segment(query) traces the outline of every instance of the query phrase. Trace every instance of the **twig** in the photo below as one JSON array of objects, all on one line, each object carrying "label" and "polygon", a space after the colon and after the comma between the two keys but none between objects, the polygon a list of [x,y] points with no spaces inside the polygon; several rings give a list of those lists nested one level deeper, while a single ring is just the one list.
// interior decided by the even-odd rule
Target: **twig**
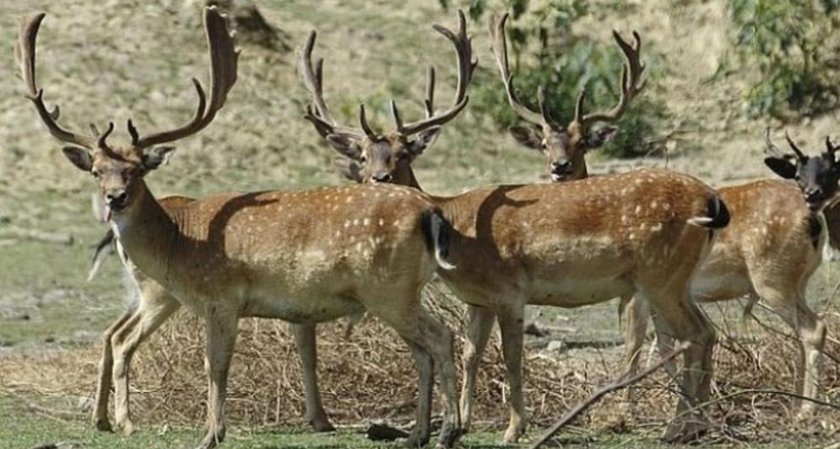
[{"label": "twig", "polygon": [[665,357],[655,364],[628,378],[621,378],[599,389],[583,401],[577,404],[574,408],[569,411],[558,421],[532,444],[528,449],[536,449],[543,445],[556,434],[559,430],[565,426],[581,413],[607,394],[626,387],[648,376],[688,349],[689,344],[683,343],[676,347],[672,353]]}]

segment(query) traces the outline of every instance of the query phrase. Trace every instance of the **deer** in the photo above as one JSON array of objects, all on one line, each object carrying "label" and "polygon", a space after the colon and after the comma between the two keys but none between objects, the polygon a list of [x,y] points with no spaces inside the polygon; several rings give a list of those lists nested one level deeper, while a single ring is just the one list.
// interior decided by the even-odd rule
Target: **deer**
[{"label": "deer", "polygon": [[[113,230],[109,230],[95,246],[89,279],[93,277],[111,245],[116,244],[118,254],[128,277],[127,290],[133,301],[128,310],[103,332],[103,351],[100,359],[99,372],[92,416],[92,420],[96,428],[103,431],[113,431],[108,418],[108,407],[111,387],[115,384],[115,413],[116,423],[127,436],[133,433],[135,428],[131,419],[129,395],[128,376],[132,356],[142,343],[164,323],[180,306],[176,299],[169,294],[154,280],[144,275],[131,263],[115,238]],[[316,369],[317,359],[316,329],[313,324],[291,323],[296,345],[301,362],[305,396],[304,421],[310,424],[316,432],[330,432],[335,430],[324,409],[318,385]],[[195,200],[184,196],[172,196],[161,199],[161,205],[167,209],[177,208]],[[348,333],[361,316],[349,316]],[[441,25],[435,25],[442,33],[452,35],[451,31]],[[434,72],[432,68],[430,89],[434,90]],[[100,208],[94,205],[95,215]],[[163,311],[156,313],[157,308]]]},{"label": "deer", "polygon": [[[517,441],[526,429],[527,419],[522,389],[523,316],[526,304],[575,307],[602,302],[621,295],[642,294],[662,318],[656,322],[658,328],[689,346],[684,355],[683,392],[664,436],[669,441],[687,441],[695,438],[708,427],[695,407],[710,396],[711,359],[716,333],[688,295],[688,287],[695,270],[705,258],[718,231],[729,223],[728,208],[715,191],[689,175],[659,170],[642,170],[633,172],[587,179],[572,183],[505,185],[476,188],[451,197],[429,196],[450,226],[448,259],[459,269],[436,271],[457,297],[469,306],[461,405],[463,429],[468,429],[472,413],[473,391],[479,360],[489,338],[494,319],[500,324],[507,382],[510,387],[509,422],[503,438],[508,444]],[[410,164],[432,143],[440,129],[427,129],[425,135],[406,125],[393,99],[390,104],[395,128],[377,133],[366,120],[364,106],[359,110],[359,128],[339,124],[330,113],[323,96],[323,60],[311,61],[316,35],[313,31],[299,52],[299,67],[303,83],[312,99],[304,114],[321,137],[345,159],[337,165],[347,177],[361,184],[398,183],[420,189]],[[453,102],[440,115],[453,119],[467,99],[466,91],[474,66],[463,14],[459,11],[460,25],[458,34],[444,33],[455,45],[458,58],[458,82]],[[429,70],[424,108],[427,115],[433,113],[434,71]]]},{"label": "deer", "polygon": [[[834,161],[835,147],[827,140],[827,151],[819,158],[807,158],[786,135],[794,154],[785,154],[771,142],[768,129],[765,142],[772,152],[764,162],[783,178],[799,179],[799,185],[786,181],[766,179],[718,189],[720,197],[729,207],[732,217],[730,225],[721,231],[707,258],[691,282],[691,297],[700,302],[707,303],[750,297],[744,312],[747,317],[756,302],[761,298],[792,328],[799,340],[801,357],[797,364],[796,392],[808,398],[815,398],[818,391],[820,368],[826,328],[821,318],[810,309],[805,298],[805,287],[821,261],[820,253],[826,239],[826,225],[820,211],[835,194],[840,171]],[[506,14],[496,21],[492,30],[494,51],[510,105],[528,125],[511,127],[510,132],[514,139],[527,148],[541,151],[546,157],[550,180],[555,183],[585,179],[589,176],[585,159],[586,153],[614,136],[618,130],[612,123],[621,118],[629,103],[646,85],[641,79],[645,66],[640,60],[641,39],[635,31],[633,45],[625,42],[615,30],[613,36],[624,57],[622,69],[618,104],[608,112],[583,114],[585,88],[580,91],[572,120],[564,125],[546,110],[542,88],[537,93],[539,113],[528,107],[517,97],[508,63],[505,33]],[[621,298],[619,312],[627,315],[625,364],[628,377],[636,372],[650,314],[647,303],[626,296]],[[813,411],[814,403],[802,400],[799,412],[804,417]],[[657,340],[665,354],[670,346],[669,336]],[[599,130],[592,129],[600,121],[609,125]]]},{"label": "deer", "polygon": [[[444,420],[437,446],[453,447],[461,433],[456,384],[452,331],[421,308],[420,291],[438,267],[456,268],[447,260],[449,227],[437,207],[420,191],[400,186],[368,185],[318,188],[313,190],[224,193],[197,199],[167,211],[146,184],[145,176],[160,166],[172,147],[164,145],[196,134],[213,121],[236,81],[238,53],[223,18],[212,6],[204,11],[205,30],[210,53],[210,98],[197,78],[192,80],[199,101],[194,117],[184,125],[143,136],[129,119],[127,127],[131,143],[114,147],[107,141],[115,126],[112,121],[97,137],[73,131],[59,124],[59,108],[48,109],[35,77],[35,53],[37,33],[46,14],[38,13],[21,19],[16,52],[27,95],[51,136],[67,144],[61,151],[75,167],[92,175],[106,206],[106,217],[124,252],[141,273],[155,281],[182,306],[203,319],[206,330],[206,369],[209,382],[206,433],[199,446],[203,449],[215,448],[223,441],[226,431],[224,412],[227,381],[237,335],[238,320],[243,317],[279,318],[290,322],[312,324],[366,311],[392,326],[409,347],[417,365],[419,388],[416,425],[407,442],[419,446],[429,439],[429,420],[435,364],[445,398]],[[161,308],[148,312],[166,314]]]}]

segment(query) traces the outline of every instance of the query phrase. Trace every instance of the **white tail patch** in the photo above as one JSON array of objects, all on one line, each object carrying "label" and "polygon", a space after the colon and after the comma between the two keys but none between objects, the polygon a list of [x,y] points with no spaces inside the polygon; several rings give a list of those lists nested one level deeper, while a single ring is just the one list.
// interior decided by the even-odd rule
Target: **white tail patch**
[{"label": "white tail patch", "polygon": [[456,266],[445,259],[441,245],[440,236],[441,238],[441,227],[447,224],[437,213],[431,215],[430,219],[432,239],[433,243],[435,259],[439,267],[448,270],[456,269]]},{"label": "white tail patch", "polygon": [[694,217],[687,220],[688,224],[700,227],[708,227],[709,224],[713,222],[713,219],[709,217]]}]

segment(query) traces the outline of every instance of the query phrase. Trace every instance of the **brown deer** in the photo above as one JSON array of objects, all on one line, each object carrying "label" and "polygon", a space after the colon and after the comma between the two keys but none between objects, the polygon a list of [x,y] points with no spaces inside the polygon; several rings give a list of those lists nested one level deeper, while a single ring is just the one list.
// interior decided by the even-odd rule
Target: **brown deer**
[{"label": "brown deer", "polygon": [[[703,418],[691,407],[708,399],[714,331],[688,296],[688,284],[694,272],[707,253],[716,230],[726,226],[729,216],[725,205],[713,190],[690,176],[665,171],[647,170],[595,178],[573,183],[529,185],[506,185],[475,189],[453,197],[431,197],[453,229],[449,240],[450,260],[459,267],[451,272],[438,270],[438,274],[469,307],[467,361],[462,392],[462,412],[466,426],[471,416],[473,380],[495,316],[501,326],[503,351],[511,393],[510,420],[504,439],[514,443],[525,430],[526,421],[522,389],[523,316],[525,304],[574,307],[601,302],[622,295],[642,294],[661,315],[657,324],[662,331],[691,344],[685,355],[684,393],[664,437],[675,442],[695,438],[704,428]],[[323,96],[322,60],[312,64],[313,32],[300,54],[301,75],[314,101],[306,115],[321,136],[350,161],[341,166],[353,168],[345,172],[358,182],[375,183],[386,181],[418,185],[410,164],[432,141],[426,134],[411,140],[412,128],[404,125],[398,110],[392,107],[396,129],[383,133],[374,132],[360,113],[360,129],[338,125],[328,112]],[[444,114],[452,118],[467,99],[465,92],[473,66],[463,13],[460,30],[454,38],[460,67],[455,101]],[[425,108],[427,116],[435,108],[428,88]]]},{"label": "brown deer", "polygon": [[[115,384],[115,416],[117,425],[128,435],[135,429],[131,419],[128,382],[128,375],[131,359],[140,344],[159,328],[179,307],[178,301],[153,279],[144,275],[131,263],[122,250],[118,248],[125,271],[130,277],[129,294],[136,299],[135,303],[104,332],[102,353],[92,419],[99,430],[111,431],[112,427],[108,419],[108,406],[111,386]],[[301,359],[303,380],[305,392],[305,419],[316,431],[326,432],[335,430],[323,408],[318,386],[316,370],[317,360],[315,330],[314,324],[302,323],[292,323],[297,350]],[[113,231],[108,231],[96,246],[91,274],[95,273],[105,249],[115,242]],[[182,196],[161,198],[160,204],[170,213],[195,199]],[[448,36],[455,36],[450,30],[440,25],[435,25],[436,29]],[[430,68],[430,91],[434,91],[434,70]],[[427,118],[434,114],[427,109]]]},{"label": "brown deer", "polygon": [[211,62],[211,87],[208,99],[200,82],[194,79],[199,102],[194,118],[184,126],[144,136],[128,121],[131,144],[115,147],[106,142],[114,128],[113,121],[100,135],[92,137],[68,130],[58,124],[59,111],[47,109],[35,78],[35,42],[44,13],[22,19],[16,51],[28,96],[53,137],[70,144],[62,152],[76,167],[93,175],[106,202],[108,220],[123,249],[139,271],[158,283],[183,306],[204,319],[207,333],[206,359],[209,382],[207,432],[200,447],[213,448],[221,442],[225,434],[224,408],[227,379],[240,317],[263,317],[312,324],[367,310],[393,327],[409,345],[418,367],[420,383],[416,425],[408,443],[418,445],[428,439],[433,363],[439,368],[446,408],[439,446],[451,447],[460,436],[452,332],[421,308],[419,292],[439,266],[453,267],[444,259],[449,228],[434,205],[418,190],[397,186],[357,186],[286,192],[279,191],[221,194],[199,199],[168,212],[146,186],[145,175],[158,167],[171,147],[159,146],[195,134],[212,122],[235,82],[238,53],[219,13],[213,8],[206,9],[204,17]]},{"label": "brown deer", "polygon": [[[111,388],[114,387],[116,425],[128,436],[134,431],[130,410],[128,376],[132,357],[141,344],[165,322],[181,306],[178,301],[153,279],[146,276],[132,263],[116,240],[113,231],[109,230],[96,246],[89,278],[93,276],[110,246],[115,244],[126,276],[126,293],[131,299],[130,307],[103,334],[103,350],[100,361],[98,381],[92,414],[92,419],[97,429],[105,431],[113,431],[108,418],[108,406]],[[328,432],[336,430],[329,419],[321,401],[316,372],[316,352],[315,325],[306,323],[290,323],[301,362],[305,396],[305,407],[304,420],[318,432]],[[161,199],[160,204],[170,215],[196,199],[180,196],[170,196]]]},{"label": "brown deer", "polygon": [[[702,303],[750,297],[746,313],[759,298],[764,299],[779,316],[792,327],[800,341],[801,357],[797,365],[797,392],[809,398],[816,398],[825,332],[823,321],[808,307],[804,294],[808,281],[820,263],[826,227],[819,210],[837,189],[838,170],[834,161],[835,148],[827,141],[828,151],[820,158],[806,158],[788,137],[795,156],[784,155],[770,142],[768,133],[767,144],[776,153],[764,161],[783,177],[793,178],[799,174],[800,190],[795,184],[776,180],[762,180],[719,189],[720,198],[731,208],[732,222],[720,234],[707,259],[699,269],[691,284],[691,296]],[[550,117],[539,99],[541,113],[535,113],[520,101],[514,91],[505,42],[505,15],[497,21],[494,31],[494,50],[511,105],[523,120],[541,125],[545,138],[536,139],[536,130],[523,140],[524,131],[518,128],[510,129],[516,140],[532,148],[540,148],[548,156],[551,179],[555,182],[583,179],[588,176],[584,154],[593,146],[586,134],[593,123],[601,121],[610,123],[620,119],[630,100],[646,85],[640,79],[645,65],[639,61],[640,37],[634,32],[635,43],[629,46],[615,31],[614,36],[624,56],[619,104],[609,112],[582,115],[584,94],[580,92],[572,121],[565,127]],[[623,297],[620,309],[627,310],[628,323],[626,333],[628,374],[636,371],[650,313],[645,302]],[[806,413],[812,411],[814,404],[803,400],[800,411]],[[670,346],[666,337],[658,340],[662,346]],[[618,131],[610,126],[609,135]],[[795,167],[788,159],[797,160]]]}]

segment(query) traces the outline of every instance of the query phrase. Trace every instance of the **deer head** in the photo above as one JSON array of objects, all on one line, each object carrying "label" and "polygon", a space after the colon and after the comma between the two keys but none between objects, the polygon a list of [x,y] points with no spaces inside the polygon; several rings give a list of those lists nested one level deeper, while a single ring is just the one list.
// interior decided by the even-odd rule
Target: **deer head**
[{"label": "deer head", "polygon": [[142,180],[144,176],[161,165],[174,147],[163,145],[196,133],[208,125],[225,102],[227,94],[236,80],[238,52],[234,47],[233,38],[227,31],[225,20],[213,7],[205,9],[204,22],[210,53],[210,69],[211,87],[209,101],[201,84],[196,78],[192,80],[198,94],[198,105],[194,118],[184,126],[172,130],[141,136],[130,119],[126,124],[132,141],[129,145],[112,146],[106,141],[115,128],[112,121],[102,133],[94,124],[90,124],[90,135],[70,131],[58,124],[60,110],[57,105],[50,111],[43,101],[44,91],[36,85],[35,66],[36,38],[44,13],[21,19],[19,25],[19,37],[15,50],[22,77],[27,89],[26,97],[33,102],[40,117],[54,137],[70,145],[63,147],[63,153],[74,166],[93,175],[105,200],[109,219],[111,213],[118,213],[129,208],[144,191]]},{"label": "deer head", "polygon": [[342,157],[336,161],[336,165],[346,177],[358,182],[386,182],[418,187],[411,168],[412,161],[430,146],[439,134],[442,125],[453,119],[466,105],[468,101],[466,90],[477,64],[471,54],[471,38],[467,36],[465,15],[459,10],[459,29],[457,34],[438,24],[433,28],[453,43],[456,51],[458,67],[458,79],[455,97],[450,107],[442,113],[434,113],[435,69],[430,67],[427,73],[425,108],[426,118],[405,124],[394,100],[390,102],[391,113],[396,126],[393,130],[382,133],[374,131],[367,121],[364,104],[359,107],[359,128],[340,126],[331,116],[323,98],[322,83],[323,59],[312,64],[312,53],[317,35],[315,31],[311,32],[304,46],[298,53],[300,72],[305,86],[312,96],[313,102],[307,109],[305,118],[311,122],[317,131]]},{"label": "deer head", "polygon": [[507,50],[505,26],[509,14],[504,14],[491,28],[493,49],[510,104],[522,120],[527,121],[528,125],[511,127],[509,131],[516,141],[528,148],[540,151],[545,155],[551,180],[557,182],[587,177],[585,158],[586,152],[599,147],[613,138],[619,129],[614,126],[605,126],[594,130],[595,123],[613,124],[622,116],[631,100],[644,88],[646,81],[639,81],[646,65],[640,62],[639,55],[641,43],[639,34],[633,31],[634,44],[630,45],[614,30],[613,35],[625,58],[625,63],[622,68],[620,96],[618,104],[609,111],[583,114],[583,106],[586,89],[582,89],[578,96],[573,119],[565,125],[553,119],[545,101],[544,87],[540,85],[537,94],[539,112],[534,111],[522,103],[516,94],[513,84],[513,75],[510,71]]},{"label": "deer head", "polygon": [[840,147],[834,146],[827,135],[825,139],[826,150],[818,156],[807,156],[796,145],[786,131],[784,135],[793,153],[785,153],[773,143],[770,137],[770,128],[765,129],[765,164],[778,175],[786,179],[794,179],[799,186],[807,203],[812,210],[819,210],[829,204],[838,192],[838,181],[840,181],[840,163],[836,158],[836,152]]}]

